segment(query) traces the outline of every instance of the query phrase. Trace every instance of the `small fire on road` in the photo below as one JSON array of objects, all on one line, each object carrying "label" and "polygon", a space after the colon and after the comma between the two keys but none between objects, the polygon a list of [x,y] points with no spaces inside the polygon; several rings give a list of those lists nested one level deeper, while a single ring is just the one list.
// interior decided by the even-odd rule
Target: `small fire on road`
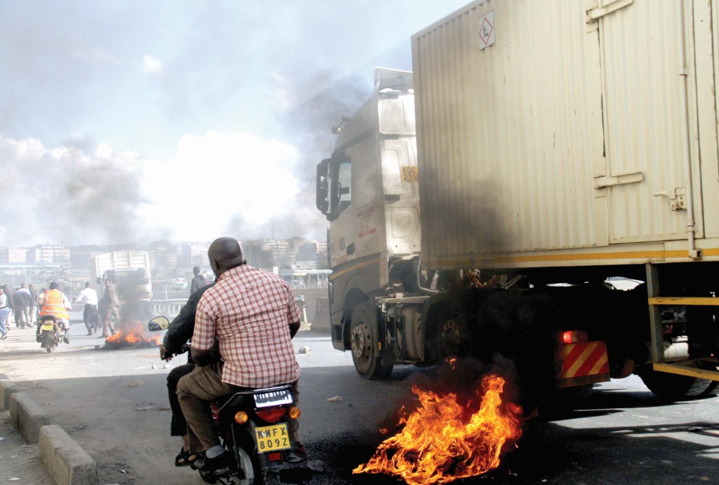
[{"label": "small fire on road", "polygon": [[401,417],[399,425],[404,427],[398,434],[387,439],[381,444],[369,462],[354,469],[353,474],[365,473],[394,475],[402,478],[410,485],[429,485],[437,483],[448,483],[455,480],[481,475],[499,466],[501,452],[522,437],[522,407],[510,402],[502,402],[501,398],[506,380],[496,375],[489,375],[482,378],[481,389],[475,392],[476,398],[463,405],[459,403],[456,394],[450,393],[442,395],[413,386],[412,391],[419,398],[420,406],[408,416]]},{"label": "small fire on road", "polygon": [[121,324],[115,334],[108,337],[105,341],[104,348],[114,350],[124,348],[141,348],[156,347],[160,345],[160,338],[158,334],[151,337],[146,337],[143,332],[143,324],[139,321],[134,321]]}]

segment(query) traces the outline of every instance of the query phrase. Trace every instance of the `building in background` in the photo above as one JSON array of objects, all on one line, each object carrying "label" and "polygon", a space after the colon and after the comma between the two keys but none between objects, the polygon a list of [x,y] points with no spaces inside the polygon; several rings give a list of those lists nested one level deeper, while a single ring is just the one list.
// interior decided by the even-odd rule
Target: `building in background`
[{"label": "building in background", "polygon": [[300,246],[296,254],[295,261],[295,267],[298,269],[306,269],[310,270],[327,268],[327,243],[314,240],[306,243]]},{"label": "building in background", "polygon": [[149,251],[151,268],[154,274],[158,275],[161,274],[174,275],[178,268],[178,261],[180,258],[177,253],[177,248],[173,245],[168,246],[158,247]]},{"label": "building in background", "polygon": [[327,243],[314,240],[308,241],[302,238],[296,237],[288,239],[262,239],[246,241],[242,244],[248,264],[264,270],[275,271],[282,269],[293,269],[297,268],[308,269],[327,269]]},{"label": "building in background", "polygon": [[46,245],[38,245],[28,249],[27,252],[26,262],[35,264],[44,263],[55,263],[67,268],[69,268],[71,263],[71,253],[70,249],[62,246]]},{"label": "building in background", "polygon": [[77,247],[72,247],[68,248],[70,251],[70,263],[71,269],[78,271],[90,271],[90,259],[96,256],[111,251],[104,247],[94,246],[79,246]]},{"label": "building in background", "polygon": [[0,264],[27,263],[27,254],[28,250],[25,248],[0,248]]},{"label": "building in background", "polygon": [[189,268],[196,266],[203,268],[209,268],[209,261],[207,255],[208,250],[211,243],[209,242],[194,242],[183,244],[181,254],[178,259],[178,267]]}]

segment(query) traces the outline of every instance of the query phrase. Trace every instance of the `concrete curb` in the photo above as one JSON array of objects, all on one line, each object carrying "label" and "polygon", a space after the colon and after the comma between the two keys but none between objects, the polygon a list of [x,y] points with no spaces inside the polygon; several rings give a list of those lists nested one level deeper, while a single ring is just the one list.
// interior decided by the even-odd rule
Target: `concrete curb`
[{"label": "concrete curb", "polygon": [[0,376],[0,410],[8,410],[10,405],[10,396],[15,393],[20,391],[15,385],[15,384],[4,376]]},{"label": "concrete curb", "polygon": [[99,484],[96,462],[61,427],[52,424],[42,408],[31,399],[27,394],[20,392],[13,382],[8,379],[4,375],[0,375],[0,401],[4,409],[9,409],[10,420],[28,443],[39,443],[40,456],[46,468],[56,485],[95,485]]},{"label": "concrete curb", "polygon": [[50,421],[42,408],[37,404],[26,394],[22,392],[15,392],[10,397],[10,417],[12,422],[28,443],[37,443],[40,429],[44,425],[50,424]]},{"label": "concrete curb", "polygon": [[39,438],[40,455],[46,468],[57,485],[98,485],[98,477],[96,463],[62,428],[56,425],[47,425],[40,428]]}]

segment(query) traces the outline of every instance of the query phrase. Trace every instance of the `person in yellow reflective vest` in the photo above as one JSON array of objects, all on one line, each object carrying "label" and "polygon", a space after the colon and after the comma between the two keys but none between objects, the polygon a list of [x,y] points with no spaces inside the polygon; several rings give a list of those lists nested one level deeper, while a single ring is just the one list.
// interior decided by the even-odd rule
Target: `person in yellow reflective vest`
[{"label": "person in yellow reflective vest", "polygon": [[[50,285],[50,289],[39,298],[41,307],[39,314],[41,317],[45,315],[54,315],[59,325],[62,325],[65,330],[69,330],[69,319],[68,310],[72,309],[69,299],[60,291],[58,283],[53,281]],[[37,329],[38,336],[40,333],[41,323],[39,318]]]}]

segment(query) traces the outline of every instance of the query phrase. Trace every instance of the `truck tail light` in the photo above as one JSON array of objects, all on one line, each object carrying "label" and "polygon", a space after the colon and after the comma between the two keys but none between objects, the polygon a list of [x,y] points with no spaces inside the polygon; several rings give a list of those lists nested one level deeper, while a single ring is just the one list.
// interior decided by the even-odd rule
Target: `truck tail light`
[{"label": "truck tail light", "polygon": [[588,336],[586,331],[574,331],[565,331],[560,334],[560,343],[567,344],[583,342],[589,342]]}]

